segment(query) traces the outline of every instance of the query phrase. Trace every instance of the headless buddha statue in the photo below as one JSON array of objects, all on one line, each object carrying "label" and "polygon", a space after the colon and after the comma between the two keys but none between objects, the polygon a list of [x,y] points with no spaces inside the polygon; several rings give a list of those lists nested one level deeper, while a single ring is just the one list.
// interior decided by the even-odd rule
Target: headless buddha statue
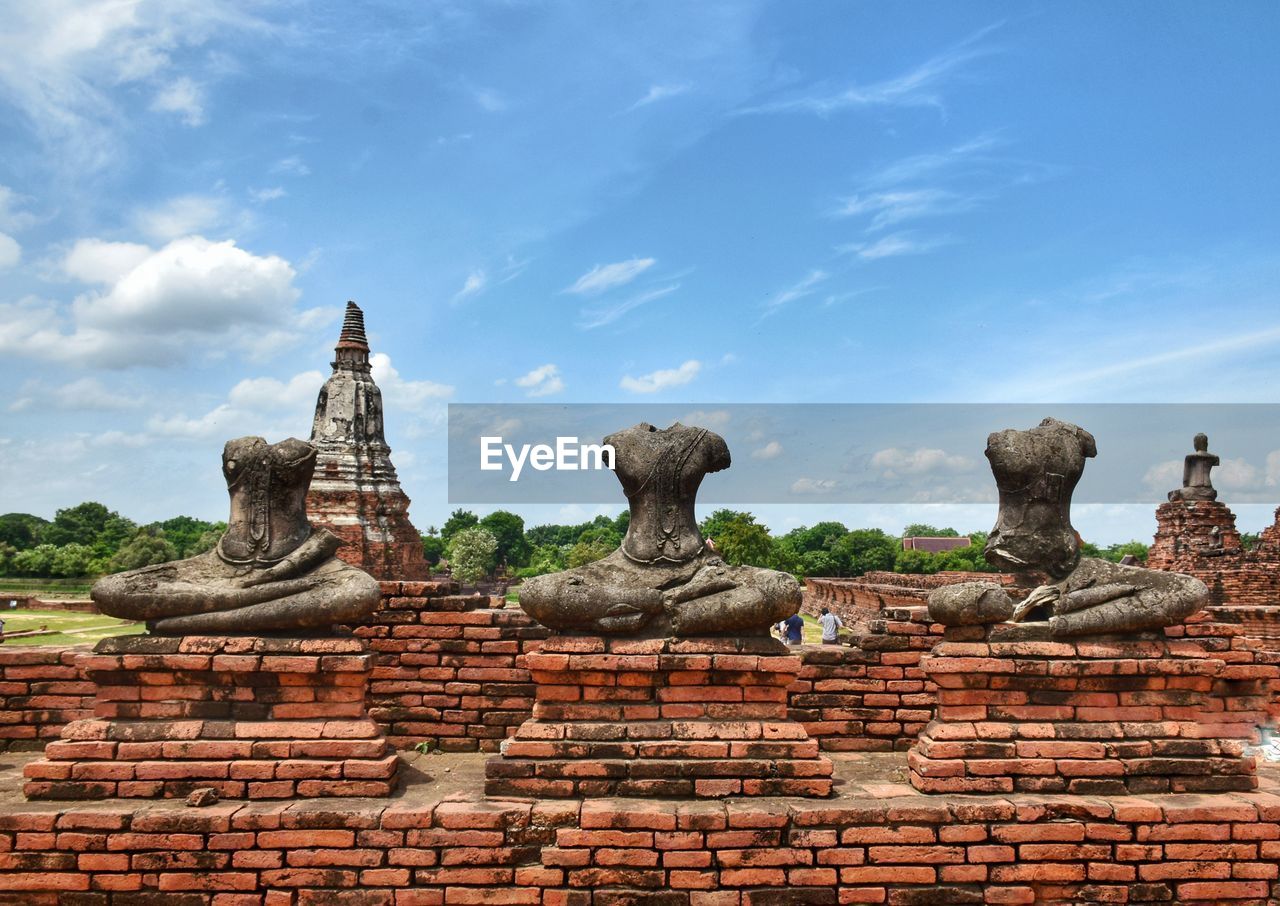
[{"label": "headless buddha statue", "polygon": [[258,436],[228,441],[223,452],[223,468],[230,496],[229,526],[214,549],[193,557],[105,577],[95,584],[90,595],[103,613],[120,618],[146,621],[151,632],[162,635],[274,633],[323,628],[354,620],[375,610],[381,597],[378,584],[370,575],[333,557],[340,541],[327,530],[313,529],[306,519],[305,500],[317,452],[310,444],[293,438],[271,445]]},{"label": "headless buddha statue", "polygon": [[620,548],[603,559],[579,568],[525,580],[520,589],[520,606],[536,620],[557,631],[615,635],[674,636],[765,635],[773,624],[799,611],[801,588],[792,576],[772,570],[726,564],[707,544],[699,532],[694,512],[696,494],[704,475],[730,467],[730,454],[724,439],[708,430],[676,424],[664,430],[643,423],[604,438],[615,451],[614,470],[629,501],[631,520]]},{"label": "headless buddha statue", "polygon": [[1004,590],[992,583],[974,582],[936,590],[930,596],[930,613],[944,623],[973,622],[948,617],[968,613],[1011,615],[1014,622],[1047,623],[1051,636],[1060,637],[1153,630],[1182,622],[1207,602],[1208,590],[1202,582],[1189,576],[1080,556],[1081,541],[1070,521],[1071,498],[1088,458],[1096,456],[1095,438],[1082,428],[1050,418],[1031,430],[1008,430],[990,434],[986,451],[999,491],[999,514],[984,551],[990,563],[1036,581],[1048,580],[1015,606]]},{"label": "headless buddha statue", "polygon": [[1168,493],[1169,501],[1212,501],[1217,499],[1217,492],[1212,485],[1211,474],[1212,469],[1220,464],[1220,458],[1215,454],[1208,452],[1208,439],[1205,433],[1197,433],[1193,439],[1194,452],[1184,457],[1183,487]]}]

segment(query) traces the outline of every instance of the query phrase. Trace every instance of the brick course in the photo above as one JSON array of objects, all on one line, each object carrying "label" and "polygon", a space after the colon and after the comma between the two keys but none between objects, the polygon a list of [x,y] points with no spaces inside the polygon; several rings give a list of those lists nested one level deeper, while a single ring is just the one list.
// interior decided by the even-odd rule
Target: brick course
[{"label": "brick course", "polygon": [[1280,797],[1266,793],[1099,798],[1045,795],[946,800],[865,796],[822,803],[771,799],[732,802],[487,800],[459,793],[442,800],[350,800],[344,803],[225,803],[201,810],[161,803],[134,809],[126,803],[18,809],[0,815],[0,904],[31,906],[212,906],[527,904],[546,906],[779,906],[783,904],[996,904],[1163,903],[1262,906],[1280,896]]}]

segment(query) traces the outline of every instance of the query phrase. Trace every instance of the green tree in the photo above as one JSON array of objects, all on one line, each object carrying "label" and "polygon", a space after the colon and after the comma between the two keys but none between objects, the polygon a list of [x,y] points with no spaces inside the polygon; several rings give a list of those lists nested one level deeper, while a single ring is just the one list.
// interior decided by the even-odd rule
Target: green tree
[{"label": "green tree", "polygon": [[768,567],[773,559],[774,545],[766,527],[755,522],[753,517],[748,514],[741,514],[746,517],[723,523],[718,536],[715,536],[715,543],[725,561],[729,564]]},{"label": "green tree", "polygon": [[1149,553],[1149,545],[1136,540],[1110,545],[1102,553],[1103,557],[1117,563],[1127,555],[1133,556],[1141,563],[1145,563]]},{"label": "green tree", "polygon": [[439,562],[444,555],[446,546],[444,540],[437,534],[435,535],[421,534],[424,557],[427,563],[433,566]]},{"label": "green tree", "polygon": [[45,527],[50,524],[47,520],[31,514],[21,513],[8,513],[0,516],[0,542],[9,544],[16,550],[20,551],[29,549],[40,543],[40,537]]},{"label": "green tree", "polygon": [[58,548],[53,557],[49,574],[58,577],[78,577],[90,575],[100,571],[103,562],[95,557],[94,549],[88,545],[72,543]]},{"label": "green tree", "polygon": [[14,557],[18,551],[14,546],[4,541],[0,541],[0,576],[10,575],[12,571]]},{"label": "green tree", "polygon": [[119,572],[167,562],[177,559],[177,550],[162,534],[144,528],[138,530],[130,540],[122,546],[110,560],[107,568],[112,572]]},{"label": "green tree", "polygon": [[177,516],[161,522],[150,524],[147,528],[162,532],[165,538],[174,546],[179,558],[185,558],[198,552],[193,549],[206,532],[215,527],[213,523],[187,516]]},{"label": "green tree", "polygon": [[940,528],[924,523],[914,523],[905,527],[901,537],[959,537],[959,532],[952,528]]},{"label": "green tree", "polygon": [[19,574],[34,577],[46,577],[50,576],[57,549],[53,544],[40,544],[33,548],[18,552],[13,559],[13,570]]},{"label": "green tree", "polygon": [[895,558],[894,571],[898,573],[911,574],[930,574],[938,572],[942,566],[941,558],[931,553],[924,551],[912,549],[908,550],[899,550]]},{"label": "green tree", "polygon": [[733,523],[744,522],[748,524],[755,524],[755,516],[749,512],[737,511],[723,508],[713,511],[700,525],[700,531],[704,538],[712,539],[719,548],[721,537],[726,527]]},{"label": "green tree", "polygon": [[118,515],[100,503],[88,500],[73,507],[58,510],[52,523],[43,533],[42,541],[58,546],[73,543],[94,545],[111,517]]},{"label": "green tree", "polygon": [[525,537],[523,518],[506,510],[497,510],[480,520],[479,525],[492,533],[498,545],[497,561],[513,568],[525,566],[533,549]]},{"label": "green tree", "polygon": [[217,544],[227,529],[227,524],[223,522],[215,522],[196,539],[187,550],[186,556],[194,556],[212,550]]},{"label": "green tree", "polygon": [[448,547],[448,559],[453,576],[461,582],[472,583],[482,579],[493,571],[498,545],[497,541],[490,531],[477,525],[458,530],[451,538]]},{"label": "green tree", "polygon": [[891,536],[879,529],[856,529],[851,531],[837,542],[834,549],[843,557],[850,575],[859,576],[870,571],[888,571],[894,569],[897,554],[901,547],[900,539]]},{"label": "green tree", "polygon": [[617,544],[613,545],[597,540],[585,540],[573,545],[568,551],[565,557],[565,564],[567,568],[576,568],[604,558],[617,549]]},{"label": "green tree", "polygon": [[479,519],[473,512],[461,509],[456,509],[451,514],[441,530],[441,536],[447,545],[458,532],[479,525]]}]

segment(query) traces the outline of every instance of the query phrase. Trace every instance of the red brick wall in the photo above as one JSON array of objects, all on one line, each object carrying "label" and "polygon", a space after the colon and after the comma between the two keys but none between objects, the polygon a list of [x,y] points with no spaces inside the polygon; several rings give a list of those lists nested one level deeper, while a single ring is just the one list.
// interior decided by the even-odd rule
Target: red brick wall
[{"label": "red brick wall", "polygon": [[522,655],[535,648],[549,633],[517,607],[489,608],[490,599],[479,595],[459,596],[451,582],[383,582],[383,606],[354,629],[377,654],[368,696],[371,717],[383,726],[389,741],[398,748],[408,748],[426,740],[445,751],[497,751],[499,743],[531,715],[534,696],[533,684]]},{"label": "red brick wall", "polygon": [[0,749],[41,749],[47,741],[57,738],[62,726],[73,720],[91,717],[93,712],[93,686],[75,666],[75,658],[91,650],[89,645],[69,647],[20,646],[0,647]]},{"label": "red brick wall", "polygon": [[929,622],[927,607],[894,607],[882,611],[865,632],[856,634],[853,646],[807,646],[800,650],[803,666],[797,681],[790,686],[790,717],[801,722],[824,751],[905,751],[933,715],[937,690],[919,667],[920,660],[941,638],[943,626]]},{"label": "red brick wall", "polygon": [[136,810],[117,801],[86,810],[18,807],[0,815],[0,905],[45,906],[436,906],[440,904],[541,904],[545,906],[794,906],[856,903],[905,904],[1141,902],[1259,906],[1280,895],[1280,800],[1268,794],[1240,793],[1206,796],[1094,797],[1015,796],[985,800],[866,796],[823,802],[772,800],[692,803],[675,800],[485,801],[457,794],[442,801],[371,800],[366,803],[224,803],[201,810],[161,804]]}]

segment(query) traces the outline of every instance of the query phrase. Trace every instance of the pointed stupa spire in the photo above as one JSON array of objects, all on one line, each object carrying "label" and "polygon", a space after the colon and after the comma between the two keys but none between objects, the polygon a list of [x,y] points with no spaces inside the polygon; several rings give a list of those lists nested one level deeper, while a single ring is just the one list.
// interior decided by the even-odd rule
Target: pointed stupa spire
[{"label": "pointed stupa spire", "polygon": [[355,302],[347,301],[341,333],[335,351],[336,360],[333,364],[336,369],[343,365],[367,365],[370,351],[365,331],[363,312]]}]

